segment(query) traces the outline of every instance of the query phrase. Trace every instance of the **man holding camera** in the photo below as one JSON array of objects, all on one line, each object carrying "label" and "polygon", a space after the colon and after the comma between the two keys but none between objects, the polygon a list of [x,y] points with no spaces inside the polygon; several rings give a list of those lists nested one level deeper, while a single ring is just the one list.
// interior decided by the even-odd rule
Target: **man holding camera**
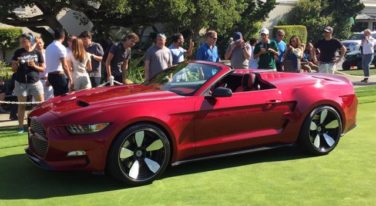
[{"label": "man holding camera", "polygon": [[269,40],[269,30],[265,28],[263,28],[260,32],[261,37],[261,41],[257,44],[256,45],[254,51],[255,58],[259,58],[258,67],[259,69],[263,69],[272,70],[276,71],[276,61],[275,61],[279,54],[278,51],[278,47],[277,43],[273,40]]},{"label": "man holding camera", "polygon": [[246,42],[244,40],[241,32],[236,32],[233,37],[233,41],[229,46],[226,51],[225,58],[229,60],[231,60],[231,65],[233,68],[240,69],[245,69],[249,68],[249,60],[252,54],[250,45]]},{"label": "man holding camera", "polygon": [[[44,72],[45,70],[45,65],[43,56],[41,52],[34,50],[32,44],[33,40],[33,36],[29,34],[21,34],[20,41],[22,48],[16,50],[12,58],[12,68],[15,73],[15,83],[14,94],[16,95],[19,102],[26,102],[29,95],[34,97],[36,101],[44,101],[44,91],[43,86],[39,78],[39,73]],[[21,103],[18,107],[18,123],[19,121],[18,132],[21,133],[25,132],[23,127],[26,105]]]}]

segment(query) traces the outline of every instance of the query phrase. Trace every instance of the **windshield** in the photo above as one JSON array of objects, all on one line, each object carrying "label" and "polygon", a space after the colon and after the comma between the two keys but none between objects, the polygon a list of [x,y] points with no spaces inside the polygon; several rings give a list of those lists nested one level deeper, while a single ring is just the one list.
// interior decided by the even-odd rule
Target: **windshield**
[{"label": "windshield", "polygon": [[216,74],[220,71],[220,68],[212,65],[203,64],[195,63],[191,63],[187,64],[181,64],[170,68],[165,70],[158,74],[153,78],[149,81],[144,83],[145,85],[150,86],[154,86],[163,90],[167,90],[176,93],[180,95],[187,96],[193,95],[196,91]]},{"label": "windshield", "polygon": [[[364,35],[362,34],[354,34],[349,38],[352,40],[360,40],[364,38]],[[375,38],[376,38],[376,33],[372,33],[372,37]]]}]

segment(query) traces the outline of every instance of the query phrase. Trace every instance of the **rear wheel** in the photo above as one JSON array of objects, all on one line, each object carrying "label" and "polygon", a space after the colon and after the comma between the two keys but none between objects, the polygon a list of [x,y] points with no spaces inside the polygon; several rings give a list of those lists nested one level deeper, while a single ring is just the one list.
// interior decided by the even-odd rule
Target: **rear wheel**
[{"label": "rear wheel", "polygon": [[162,130],[155,126],[150,124],[140,124],[129,127],[118,136],[113,145],[110,152],[108,161],[108,167],[110,174],[119,180],[131,185],[143,185],[152,182],[162,174],[166,168],[169,162],[171,153],[170,149],[170,145],[167,137]]},{"label": "rear wheel", "polygon": [[349,62],[345,61],[344,63],[343,61],[342,68],[344,70],[350,70],[351,66],[351,64]]},{"label": "rear wheel", "polygon": [[339,141],[342,131],[342,124],[340,116],[336,110],[332,107],[328,106],[320,106],[312,111],[305,121],[302,128],[300,133],[299,142],[303,149],[311,154],[318,155],[322,155],[327,154],[335,148]]}]

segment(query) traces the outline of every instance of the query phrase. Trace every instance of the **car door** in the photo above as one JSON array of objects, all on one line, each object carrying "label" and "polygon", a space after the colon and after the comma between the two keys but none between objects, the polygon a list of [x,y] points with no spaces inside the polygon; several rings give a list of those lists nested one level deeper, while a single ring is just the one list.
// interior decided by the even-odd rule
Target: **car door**
[{"label": "car door", "polygon": [[195,107],[195,136],[196,150],[197,154],[207,154],[207,155],[225,152],[273,142],[280,138],[283,127],[287,120],[284,117],[291,109],[288,103],[283,102],[281,92],[277,89],[268,89],[235,93],[230,97],[211,98],[200,96]]}]

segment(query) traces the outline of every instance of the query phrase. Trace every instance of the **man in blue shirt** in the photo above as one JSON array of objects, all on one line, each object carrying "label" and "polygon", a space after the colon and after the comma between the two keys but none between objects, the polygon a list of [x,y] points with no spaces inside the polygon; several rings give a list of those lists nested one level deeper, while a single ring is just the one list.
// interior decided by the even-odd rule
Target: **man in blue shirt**
[{"label": "man in blue shirt", "polygon": [[193,50],[194,44],[192,40],[189,41],[189,46],[188,50],[187,50],[182,47],[184,43],[184,38],[182,34],[181,33],[177,33],[172,36],[172,42],[173,42],[169,47],[170,50],[173,58],[173,65],[180,64],[178,63],[184,62],[185,58],[185,57],[189,57],[192,56],[192,52]]},{"label": "man in blue shirt", "polygon": [[200,60],[214,62],[219,62],[220,60],[219,54],[218,53],[218,49],[216,45],[215,46],[217,39],[217,32],[213,31],[214,30],[209,30],[205,35],[206,39],[206,43],[205,43],[198,48],[196,55],[196,60]]},{"label": "man in blue shirt", "polygon": [[282,58],[286,50],[286,44],[283,40],[285,34],[284,30],[280,29],[277,32],[276,42],[278,47],[278,59],[276,63],[277,71],[283,71],[282,62]]}]

